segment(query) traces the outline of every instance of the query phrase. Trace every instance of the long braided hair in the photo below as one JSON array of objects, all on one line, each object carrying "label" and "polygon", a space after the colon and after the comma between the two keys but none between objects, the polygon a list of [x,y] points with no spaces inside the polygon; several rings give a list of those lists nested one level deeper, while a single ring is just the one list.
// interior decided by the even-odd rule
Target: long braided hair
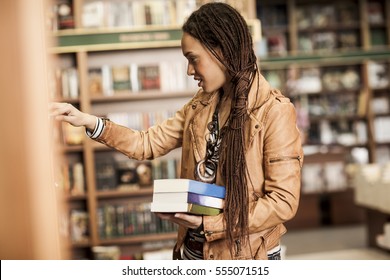
[{"label": "long braided hair", "polygon": [[243,243],[247,241],[249,230],[248,213],[249,209],[248,202],[247,171],[244,142],[245,137],[244,124],[248,117],[248,94],[258,71],[256,58],[253,48],[252,38],[244,18],[232,7],[223,3],[216,2],[203,5],[199,9],[192,13],[183,26],[182,30],[200,41],[226,68],[234,90],[231,110],[227,124],[221,131],[222,136],[220,152],[220,164],[221,172],[226,188],[226,194],[224,212],[224,219],[226,226],[226,235],[230,246],[237,240]]}]

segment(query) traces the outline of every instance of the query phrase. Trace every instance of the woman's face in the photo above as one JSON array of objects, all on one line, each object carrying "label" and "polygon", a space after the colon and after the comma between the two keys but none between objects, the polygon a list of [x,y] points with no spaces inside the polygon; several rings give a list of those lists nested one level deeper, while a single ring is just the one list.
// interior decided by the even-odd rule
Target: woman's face
[{"label": "woman's face", "polygon": [[224,86],[227,80],[226,77],[226,71],[224,66],[219,62],[217,58],[212,55],[208,49],[204,46],[196,39],[184,31],[182,38],[181,43],[183,55],[187,58],[188,62],[187,73],[190,76],[194,76],[194,80],[198,81],[198,86],[203,88],[204,92],[210,93],[215,91]]}]

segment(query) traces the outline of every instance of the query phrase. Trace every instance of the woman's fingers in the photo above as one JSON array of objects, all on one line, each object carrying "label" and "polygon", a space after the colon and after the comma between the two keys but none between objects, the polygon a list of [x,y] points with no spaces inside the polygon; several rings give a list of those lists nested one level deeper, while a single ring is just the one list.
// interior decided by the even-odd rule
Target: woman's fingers
[{"label": "woman's fingers", "polygon": [[69,115],[71,114],[73,109],[75,109],[71,104],[67,103],[51,103],[49,108],[50,110],[51,116],[56,117],[56,116],[65,115]]},{"label": "woman's fingers", "polygon": [[84,114],[82,113],[72,105],[68,103],[62,103],[54,102],[52,103],[51,103],[49,108],[51,117],[53,117],[58,121],[64,121],[69,123],[75,126],[80,126],[85,125],[85,123]]},{"label": "woman's fingers", "polygon": [[162,218],[160,219],[168,220],[174,223],[181,225],[185,227],[194,229],[195,228],[199,227],[202,222],[202,217],[200,216],[195,215],[191,215],[184,213],[156,213],[158,217]]}]

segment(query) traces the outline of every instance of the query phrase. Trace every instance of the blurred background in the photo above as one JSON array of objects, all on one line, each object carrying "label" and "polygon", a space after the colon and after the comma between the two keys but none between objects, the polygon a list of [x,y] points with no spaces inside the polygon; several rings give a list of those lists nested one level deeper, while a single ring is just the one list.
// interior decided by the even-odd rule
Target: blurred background
[{"label": "blurred background", "polygon": [[[180,150],[157,160],[136,162],[87,138],[83,130],[52,121],[48,115],[48,104],[52,101],[68,102],[82,110],[136,129],[144,129],[170,116],[193,96],[197,89],[196,83],[186,76],[186,62],[180,50],[181,25],[189,14],[207,1],[193,0],[3,0],[0,5],[0,34],[3,39],[0,45],[0,111],[2,136],[0,140],[0,259],[169,259],[175,240],[175,226],[159,219],[150,212],[153,179],[177,177],[180,166]],[[295,105],[305,153],[300,207],[295,218],[285,224],[288,230],[282,241],[284,259],[390,259],[390,47],[390,0],[333,0],[321,1],[297,0],[227,1],[246,18],[252,34],[261,72],[273,87],[280,89]]]}]

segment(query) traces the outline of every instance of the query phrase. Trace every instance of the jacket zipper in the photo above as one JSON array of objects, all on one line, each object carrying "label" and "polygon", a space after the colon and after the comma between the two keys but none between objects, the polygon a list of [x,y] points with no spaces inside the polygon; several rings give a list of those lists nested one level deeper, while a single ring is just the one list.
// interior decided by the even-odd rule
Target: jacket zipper
[{"label": "jacket zipper", "polygon": [[224,232],[224,230],[216,231],[206,231],[208,230],[204,231],[204,234],[208,236],[209,236],[215,233],[219,233]]},{"label": "jacket zipper", "polygon": [[240,255],[241,249],[241,243],[239,239],[237,239],[236,241],[235,239],[236,247],[236,256]]},{"label": "jacket zipper", "polygon": [[271,163],[279,162],[283,161],[294,160],[298,160],[300,163],[301,159],[301,156],[284,156],[282,157],[272,158],[268,161]]}]

